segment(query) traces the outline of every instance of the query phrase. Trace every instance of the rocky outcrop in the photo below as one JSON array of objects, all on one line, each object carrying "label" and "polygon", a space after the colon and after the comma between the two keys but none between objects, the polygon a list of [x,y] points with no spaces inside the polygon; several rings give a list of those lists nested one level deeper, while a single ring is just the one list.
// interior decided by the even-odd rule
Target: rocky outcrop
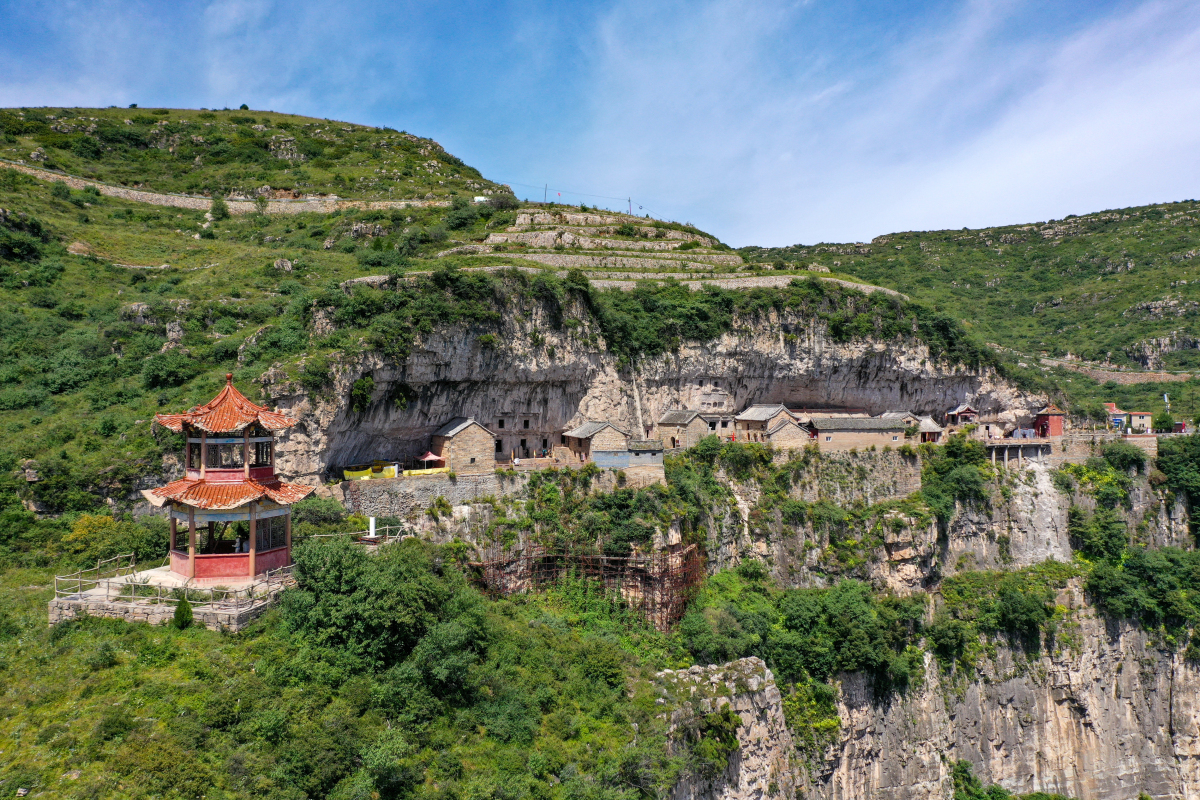
[{"label": "rocky outcrop", "polygon": [[[263,376],[270,399],[301,422],[279,442],[280,468],[294,478],[315,482],[337,467],[378,458],[397,459],[419,455],[429,444],[429,435],[452,416],[463,415],[487,422],[507,413],[535,416],[545,437],[585,420],[606,420],[642,435],[653,432],[653,423],[669,408],[691,407],[717,383],[728,395],[732,410],[757,402],[784,402],[805,406],[846,405],[880,412],[901,407],[921,413],[940,413],[953,404],[968,400],[985,414],[1008,416],[1027,415],[1044,399],[1023,393],[990,372],[938,364],[920,342],[860,340],[837,344],[816,320],[774,311],[735,323],[735,330],[708,342],[685,342],[676,351],[629,366],[608,351],[594,320],[581,305],[564,308],[564,316],[574,322],[556,329],[549,307],[534,305],[504,315],[500,329],[442,327],[422,338],[406,360],[395,364],[372,352],[341,364],[328,391],[312,398],[274,369]],[[350,384],[367,373],[374,377],[372,403],[359,413],[349,407]]]},{"label": "rocky outcrop", "polygon": [[730,703],[743,721],[737,732],[739,746],[725,773],[708,781],[688,776],[675,787],[673,798],[692,800],[728,798],[800,797],[845,800],[891,796],[915,800],[951,800],[951,768],[959,758],[970,762],[984,785],[996,783],[1015,793],[1043,791],[1092,800],[1131,800],[1143,792],[1156,800],[1200,797],[1200,668],[1141,630],[1106,621],[1083,604],[1077,585],[1064,591],[1058,602],[1074,610],[1071,621],[1042,652],[1028,652],[1001,640],[973,678],[944,671],[931,654],[926,656],[922,683],[882,702],[865,675],[844,675],[837,681],[840,734],[815,762],[805,764],[784,721],[780,688],[763,662],[753,658],[710,667],[659,673],[657,679],[673,730],[686,729],[689,720]]},{"label": "rocky outcrop", "polygon": [[931,655],[926,657],[924,685],[883,704],[862,675],[845,676],[840,687],[841,740],[827,752],[824,767],[808,784],[809,796],[833,800],[888,796],[945,800],[950,797],[949,769],[955,760],[966,759],[984,783],[997,783],[1016,793],[1043,791],[1096,800],[1126,800],[1143,791],[1155,798],[1200,797],[1200,722],[1196,699],[1200,694],[1200,673],[1179,654],[1162,649],[1146,632],[1105,621],[1084,605],[1076,587],[1058,600],[1075,608],[1076,629],[1063,630],[1048,652],[1031,653],[1001,644],[974,680],[944,674]]},{"label": "rocky outcrop", "polygon": [[[732,568],[748,558],[766,562],[780,586],[821,587],[847,576],[902,595],[934,586],[941,577],[966,570],[1022,568],[1050,559],[1068,563],[1074,556],[1068,531],[1068,510],[1073,504],[1094,512],[1095,500],[1078,489],[1065,495],[1054,484],[1051,467],[1032,461],[1023,468],[999,469],[987,505],[959,507],[949,524],[895,510],[849,521],[842,530],[814,520],[788,521],[778,504],[762,507],[759,485],[726,480],[732,495],[731,503],[718,502],[708,511],[706,549],[710,571]],[[920,459],[893,452],[824,455],[795,470],[790,497],[809,502],[828,501],[842,510],[902,497],[920,489]],[[1154,489],[1145,474],[1132,477],[1128,508],[1118,507],[1135,544],[1191,548],[1193,540],[1188,524],[1187,499]]]},{"label": "rocky outcrop", "polygon": [[[1148,338],[1137,342],[1126,348],[1127,355],[1145,369],[1158,369],[1163,367],[1163,357],[1169,353],[1200,348],[1200,340],[1181,331],[1175,331],[1165,336]],[[1167,313],[1176,316],[1194,315],[1199,307],[1200,303],[1193,301],[1183,304],[1178,301],[1164,301],[1156,303],[1145,303],[1133,308],[1141,308],[1147,306],[1160,318]],[[1152,314],[1151,318],[1157,318]]]},{"label": "rocky outcrop", "polygon": [[679,741],[697,719],[729,705],[741,720],[736,732],[738,745],[723,773],[710,778],[692,774],[680,781],[672,791],[671,800],[760,800],[767,797],[794,798],[800,762],[796,755],[791,736],[784,719],[781,696],[773,675],[760,658],[750,657],[726,664],[675,671],[665,670],[656,674],[656,684],[660,694],[659,703],[669,710],[669,728],[674,738],[673,747],[678,748]]}]

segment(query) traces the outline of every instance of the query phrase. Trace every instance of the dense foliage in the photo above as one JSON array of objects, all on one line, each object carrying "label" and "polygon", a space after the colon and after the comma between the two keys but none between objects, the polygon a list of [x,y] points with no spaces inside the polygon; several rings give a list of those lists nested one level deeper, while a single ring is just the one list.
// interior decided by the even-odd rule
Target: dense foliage
[{"label": "dense foliage", "polygon": [[[666,732],[647,679],[651,670],[669,665],[668,641],[581,584],[548,595],[497,602],[482,599],[437,549],[411,539],[373,556],[343,544],[313,543],[299,548],[300,587],[282,608],[244,635],[228,636],[189,626],[160,628],[96,620],[45,629],[45,592],[22,590],[35,575],[13,571],[0,580],[4,616],[0,638],[0,667],[10,687],[0,704],[0,731],[11,744],[0,769],[0,790],[10,795],[17,786],[70,791],[73,796],[276,798],[457,797],[635,798],[659,796],[683,769],[705,770],[729,751],[729,720],[701,718],[698,738],[668,757]],[[77,781],[62,776],[72,768],[81,771]],[[18,746],[12,733],[25,729]]]},{"label": "dense foliage", "polygon": [[[879,292],[867,293],[815,278],[795,279],[787,286],[777,289],[726,290],[711,285],[696,293],[683,285],[643,283],[632,291],[593,292],[593,304],[610,349],[628,359],[670,351],[686,340],[707,341],[732,330],[737,319],[753,318],[769,311],[794,313],[801,318],[817,319],[826,324],[833,340],[840,342],[871,337],[886,340],[916,339],[927,344],[933,357],[974,367],[998,364],[992,352],[970,337],[960,323],[925,306]],[[796,334],[787,330],[788,340],[795,341]]]},{"label": "dense foliage", "polygon": [[990,495],[986,484],[992,473],[984,444],[962,432],[948,437],[942,446],[923,446],[922,451],[922,476],[920,492],[924,500],[941,521],[947,522],[954,516],[956,503],[967,505],[984,505]]}]

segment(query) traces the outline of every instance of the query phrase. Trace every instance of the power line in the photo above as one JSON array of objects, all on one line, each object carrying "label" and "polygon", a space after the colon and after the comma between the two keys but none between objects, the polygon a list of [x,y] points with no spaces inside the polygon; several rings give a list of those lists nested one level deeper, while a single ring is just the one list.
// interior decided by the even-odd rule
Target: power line
[{"label": "power line", "polygon": [[[591,197],[621,201],[627,201],[629,198],[624,198],[598,195],[574,191],[566,189],[560,189],[556,188],[556,192],[586,197]],[[504,183],[511,186],[519,186],[536,189],[536,186],[517,182],[505,181],[497,181],[500,183]],[[543,187],[544,191],[548,190],[548,184]]]},{"label": "power line", "polygon": [[[632,217],[632,203],[630,197],[623,198],[617,197],[578,192],[566,189],[560,189],[556,188],[556,192],[578,196],[612,200],[630,203],[630,214]],[[518,182],[508,181],[496,181],[499,183],[503,183],[510,186],[518,186],[533,189],[540,188],[535,185],[526,184]],[[655,219],[665,219],[650,209],[639,204],[638,209],[651,217]],[[544,202],[548,195],[548,184],[544,184],[542,188],[544,192]]]}]

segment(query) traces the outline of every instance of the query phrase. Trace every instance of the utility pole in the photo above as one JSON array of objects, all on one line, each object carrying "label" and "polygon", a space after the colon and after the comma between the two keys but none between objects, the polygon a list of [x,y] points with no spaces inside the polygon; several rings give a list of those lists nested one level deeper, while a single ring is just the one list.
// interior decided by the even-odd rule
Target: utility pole
[{"label": "utility pole", "polygon": [[632,216],[631,199],[632,198],[628,198],[629,208],[629,215]]},{"label": "utility pole", "polygon": [[544,205],[547,201],[548,197],[548,183],[546,183],[544,189]]}]

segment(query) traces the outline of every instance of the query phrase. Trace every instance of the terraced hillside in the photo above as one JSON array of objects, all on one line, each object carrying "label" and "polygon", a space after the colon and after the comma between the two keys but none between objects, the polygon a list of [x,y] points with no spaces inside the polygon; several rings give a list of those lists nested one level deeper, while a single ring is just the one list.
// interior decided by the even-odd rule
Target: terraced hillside
[{"label": "terraced hillside", "polygon": [[553,206],[518,208],[512,223],[501,231],[491,232],[477,243],[457,246],[440,252],[438,257],[467,256],[484,263],[496,254],[558,269],[560,276],[573,269],[580,270],[596,287],[632,289],[638,281],[679,281],[695,290],[706,284],[728,289],[787,286],[796,276],[817,277],[872,292],[881,289],[866,282],[847,280],[847,276],[833,276],[828,269],[813,269],[797,263],[794,269],[765,273],[761,265],[744,261],[740,255],[711,235],[688,225],[580,208]]}]

